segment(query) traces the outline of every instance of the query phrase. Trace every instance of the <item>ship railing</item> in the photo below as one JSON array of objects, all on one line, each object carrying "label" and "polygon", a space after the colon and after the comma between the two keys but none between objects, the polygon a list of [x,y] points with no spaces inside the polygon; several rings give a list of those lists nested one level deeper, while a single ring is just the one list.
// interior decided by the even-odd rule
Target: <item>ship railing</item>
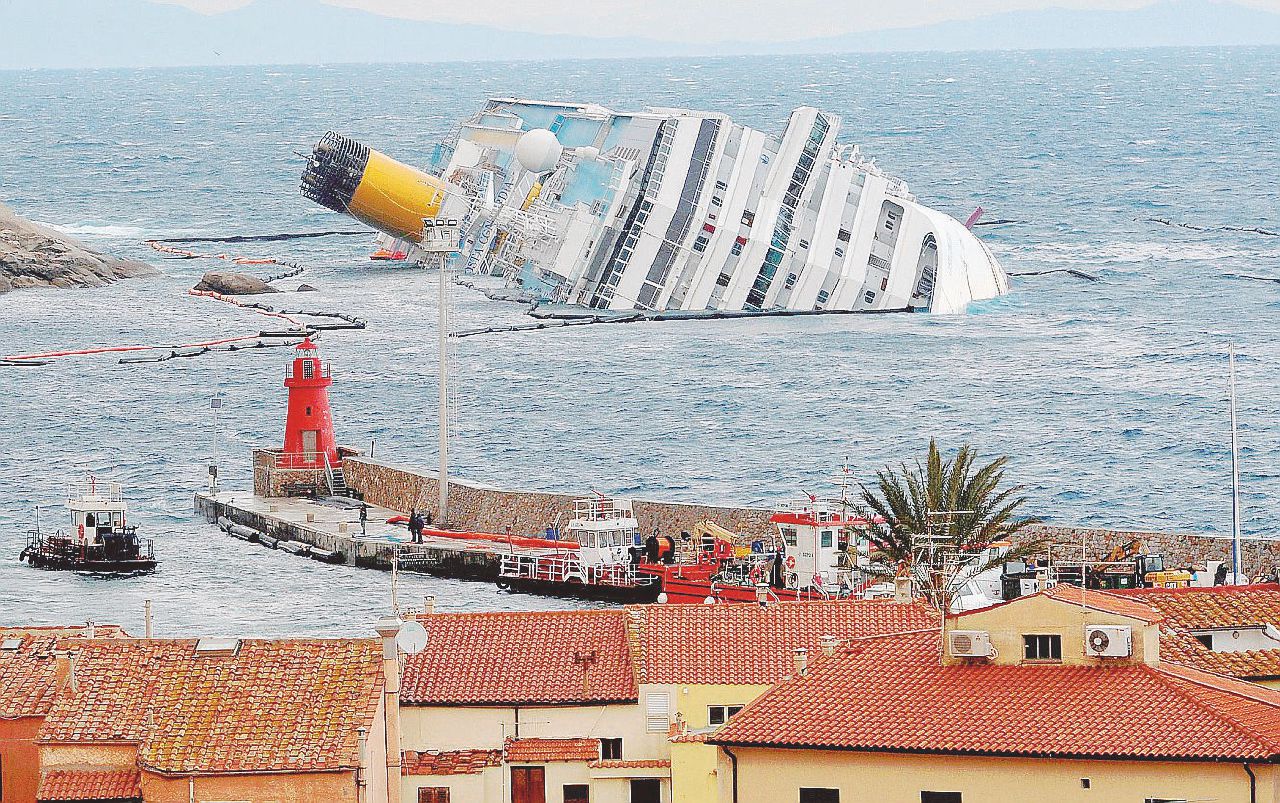
[{"label": "ship railing", "polygon": [[632,564],[608,564],[584,565],[576,555],[529,555],[507,554],[502,556],[499,572],[500,577],[558,583],[572,582],[593,585],[630,587],[653,580],[647,575],[642,579]]},{"label": "ship railing", "polygon": [[303,450],[305,451],[287,452],[282,451],[271,452],[273,467],[278,468],[292,468],[311,469],[328,471],[330,464],[327,452],[318,450]]},{"label": "ship railing", "polygon": [[95,479],[84,480],[67,484],[66,497],[69,501],[80,500],[91,493],[111,502],[124,502],[122,485],[120,483],[99,481]]},{"label": "ship railing", "polygon": [[[331,377],[330,363],[326,361],[321,363],[318,375],[321,378],[327,378]],[[295,371],[292,363],[286,365],[285,370],[285,379],[291,379],[295,378]],[[314,369],[309,374],[304,367],[303,378],[309,379],[317,377]]]}]

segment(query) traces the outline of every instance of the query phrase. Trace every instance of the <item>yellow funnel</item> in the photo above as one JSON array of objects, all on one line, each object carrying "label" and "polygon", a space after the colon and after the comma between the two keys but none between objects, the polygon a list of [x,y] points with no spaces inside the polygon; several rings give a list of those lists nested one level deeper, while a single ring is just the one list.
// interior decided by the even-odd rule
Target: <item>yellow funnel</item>
[{"label": "yellow funnel", "polygon": [[303,196],[335,211],[346,213],[369,226],[399,239],[422,242],[422,219],[439,216],[445,195],[444,181],[397,161],[360,143],[333,132],[328,132],[315,147],[302,177],[301,191]]}]

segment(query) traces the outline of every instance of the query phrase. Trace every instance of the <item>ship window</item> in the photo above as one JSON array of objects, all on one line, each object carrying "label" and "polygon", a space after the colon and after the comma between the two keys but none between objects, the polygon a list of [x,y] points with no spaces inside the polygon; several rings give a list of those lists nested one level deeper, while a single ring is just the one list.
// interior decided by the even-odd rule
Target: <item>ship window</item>
[{"label": "ship window", "polygon": [[781,533],[787,545],[792,546],[797,546],[797,532],[795,528],[785,527],[781,529]]},{"label": "ship window", "polygon": [[95,514],[91,513],[87,513],[85,517],[85,526],[90,527],[95,526],[96,522]]},{"label": "ship window", "polygon": [[742,217],[742,224],[749,227],[753,225],[755,216],[753,211],[744,211]]},{"label": "ship window", "polygon": [[826,290],[822,290],[817,294],[817,299],[818,303],[826,303],[829,298],[830,293]]},{"label": "ship window", "polygon": [[723,190],[727,190],[727,183],[724,181],[716,181],[715,185],[716,189],[723,191]]},{"label": "ship window", "polygon": [[833,543],[833,532],[830,530],[823,530],[821,533],[821,547],[826,548],[832,547]]},{"label": "ship window", "polygon": [[784,289],[791,289],[795,284],[798,278],[797,274],[793,273],[789,273],[787,277],[784,285]]},{"label": "ship window", "polygon": [[872,303],[876,296],[876,292],[869,290],[864,294],[864,299],[865,303]]},{"label": "ship window", "polygon": [[711,205],[718,207],[722,206],[722,199],[716,195],[711,198]]},{"label": "ship window", "polygon": [[695,241],[693,245],[693,250],[700,253],[705,251],[709,241],[705,236],[699,236]]},{"label": "ship window", "polygon": [[888,278],[886,275],[882,280],[881,285],[881,289],[882,291],[887,289]]},{"label": "ship window", "polygon": [[837,236],[838,240],[845,242],[850,242],[851,238],[851,231],[844,229],[840,229]]},{"label": "ship window", "polygon": [[735,242],[731,248],[731,254],[734,256],[738,256],[741,254],[743,246],[741,242]]},{"label": "ship window", "polygon": [[727,287],[730,283],[731,279],[731,275],[727,273],[721,273],[717,280],[717,285],[723,287]]},{"label": "ship window", "polygon": [[834,251],[835,256],[838,258],[843,258],[845,254],[844,248],[837,247]]}]

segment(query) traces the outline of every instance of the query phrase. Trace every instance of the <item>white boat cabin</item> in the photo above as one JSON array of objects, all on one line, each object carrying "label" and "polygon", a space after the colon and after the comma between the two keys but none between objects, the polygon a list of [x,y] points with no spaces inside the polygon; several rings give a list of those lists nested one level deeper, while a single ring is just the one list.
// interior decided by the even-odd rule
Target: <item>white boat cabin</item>
[{"label": "white boat cabin", "polygon": [[777,512],[771,518],[771,522],[777,527],[784,551],[784,563],[788,587],[800,590],[824,587],[836,587],[848,579],[851,572],[846,556],[849,538],[860,539],[860,531],[867,524],[864,520],[851,515],[838,503],[808,501],[794,508]]},{"label": "white boat cabin", "polygon": [[631,500],[600,497],[575,500],[574,518],[567,525],[567,538],[579,544],[578,557],[583,566],[591,566],[625,564],[629,561],[629,550],[642,545],[638,532],[638,524],[633,514]]},{"label": "white boat cabin", "polygon": [[102,544],[102,536],[123,528],[127,525],[126,515],[127,509],[120,485],[103,483],[90,475],[87,482],[87,489],[72,489],[68,491],[67,505],[70,514],[74,542],[90,545]]}]

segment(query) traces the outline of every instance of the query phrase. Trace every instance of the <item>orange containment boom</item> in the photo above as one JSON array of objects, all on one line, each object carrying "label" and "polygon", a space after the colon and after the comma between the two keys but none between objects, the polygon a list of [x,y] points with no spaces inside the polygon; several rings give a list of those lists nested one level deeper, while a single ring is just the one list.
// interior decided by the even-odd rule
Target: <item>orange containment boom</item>
[{"label": "orange containment boom", "polygon": [[316,145],[301,178],[301,192],[303,196],[334,211],[345,213],[366,224],[393,237],[419,243],[422,239],[423,218],[439,216],[445,195],[444,182],[438,178],[404,164],[347,137],[330,131]]}]

